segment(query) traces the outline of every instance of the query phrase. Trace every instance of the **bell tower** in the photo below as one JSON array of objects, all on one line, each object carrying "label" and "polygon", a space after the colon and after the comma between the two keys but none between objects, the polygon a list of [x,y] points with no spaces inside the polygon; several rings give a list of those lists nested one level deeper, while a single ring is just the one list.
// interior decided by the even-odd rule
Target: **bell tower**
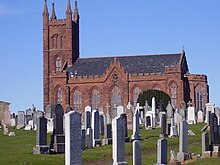
[{"label": "bell tower", "polygon": [[54,95],[54,87],[57,82],[57,77],[64,71],[66,66],[71,66],[79,57],[79,14],[77,5],[77,1],[75,1],[74,13],[72,12],[70,0],[68,0],[67,4],[66,13],[66,19],[58,19],[56,15],[55,9],[55,5],[56,4],[52,3],[52,10],[50,18],[47,5],[47,0],[44,0],[44,7],[42,15],[43,17],[43,77],[44,95],[44,110],[47,105],[57,103],[57,101]]}]

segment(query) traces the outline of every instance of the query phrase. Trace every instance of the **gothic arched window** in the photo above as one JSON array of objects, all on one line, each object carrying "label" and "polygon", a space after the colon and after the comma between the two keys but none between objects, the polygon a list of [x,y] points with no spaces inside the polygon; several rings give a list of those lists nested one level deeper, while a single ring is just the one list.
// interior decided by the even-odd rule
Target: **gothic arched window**
[{"label": "gothic arched window", "polygon": [[61,104],[62,102],[62,90],[60,86],[57,90],[57,103]]},{"label": "gothic arched window", "polygon": [[81,112],[82,108],[82,96],[80,91],[79,90],[75,90],[73,94],[73,110],[76,111]]},{"label": "gothic arched window", "polygon": [[201,85],[197,85],[195,88],[194,99],[195,108],[198,110],[202,110],[203,108],[203,90]]},{"label": "gothic arched window", "polygon": [[58,72],[62,70],[62,62],[60,57],[57,57],[56,60],[56,65],[55,63],[56,69],[57,73]]},{"label": "gothic arched window", "polygon": [[120,106],[121,104],[121,94],[120,89],[116,86],[112,89],[111,94],[111,109],[112,111],[115,106]]},{"label": "gothic arched window", "polygon": [[92,92],[92,110],[98,110],[98,109],[100,106],[100,94],[98,90],[96,89],[95,88]]},{"label": "gothic arched window", "polygon": [[136,106],[137,104],[137,100],[139,95],[141,91],[139,87],[135,87],[134,91],[133,92],[133,106]]},{"label": "gothic arched window", "polygon": [[177,102],[177,87],[176,83],[173,82],[170,87],[170,91],[171,103],[174,108],[176,108],[177,104],[176,106]]}]

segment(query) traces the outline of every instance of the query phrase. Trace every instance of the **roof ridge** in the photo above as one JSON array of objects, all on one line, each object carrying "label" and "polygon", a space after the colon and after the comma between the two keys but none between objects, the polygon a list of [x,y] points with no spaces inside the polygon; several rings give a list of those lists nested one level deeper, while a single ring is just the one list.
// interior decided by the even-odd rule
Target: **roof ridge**
[{"label": "roof ridge", "polygon": [[171,54],[167,53],[163,53],[165,54],[161,53],[161,54],[144,54],[130,55],[124,55],[110,56],[103,56],[89,57],[82,57],[77,59],[88,59],[103,58],[114,58],[117,57],[115,58],[130,57],[136,57],[151,56],[159,56],[174,55],[180,55],[183,53],[169,53]]}]

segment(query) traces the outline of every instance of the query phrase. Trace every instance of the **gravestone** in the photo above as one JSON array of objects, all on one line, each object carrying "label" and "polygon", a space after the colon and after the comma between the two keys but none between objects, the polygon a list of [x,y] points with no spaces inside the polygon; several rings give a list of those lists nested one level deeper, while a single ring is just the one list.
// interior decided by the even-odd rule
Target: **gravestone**
[{"label": "gravestone", "polygon": [[174,116],[174,121],[176,125],[177,125],[183,121],[183,117],[178,113],[175,113]]},{"label": "gravestone", "polygon": [[201,136],[202,140],[202,156],[205,157],[205,152],[208,151],[209,151],[209,136],[207,132],[203,132]]},{"label": "gravestone", "polygon": [[161,125],[161,132],[160,137],[164,138],[164,137],[168,136],[166,134],[167,131],[166,126],[167,128],[167,124],[166,121],[167,123],[166,114],[162,114],[161,117],[161,121],[160,119]]},{"label": "gravestone", "polygon": [[187,111],[188,121],[187,119],[188,123],[189,124],[196,124],[196,119],[195,108],[193,107],[188,107]]},{"label": "gravestone", "polygon": [[49,146],[47,144],[47,119],[43,116],[42,116],[37,119],[37,123],[36,140],[36,145],[37,146],[33,147],[33,154],[48,154],[49,152]]},{"label": "gravestone", "polygon": [[157,143],[157,163],[158,165],[167,164],[167,151],[168,149],[167,140],[163,138],[162,138],[158,140]]},{"label": "gravestone", "polygon": [[142,156],[141,145],[141,141],[139,140],[135,140],[131,143],[133,143],[133,165],[142,165]]},{"label": "gravestone", "polygon": [[73,111],[71,111],[65,114],[65,154],[65,165],[82,165],[82,144],[81,125],[81,116],[79,112]]},{"label": "gravestone", "polygon": [[125,130],[124,128],[125,138],[125,142],[129,142],[130,140],[128,136],[127,122],[127,118],[126,114],[121,114],[120,116],[122,117],[124,124],[124,126]]},{"label": "gravestone", "polygon": [[37,112],[35,111],[33,111],[33,122],[34,128],[36,131],[37,127]]},{"label": "gravestone", "polygon": [[133,110],[134,108],[130,103],[129,101],[128,104],[126,107],[126,111],[125,112],[127,116],[127,124],[128,130],[132,130],[133,128]]},{"label": "gravestone", "polygon": [[102,142],[103,145],[107,145],[112,144],[112,125],[110,124],[106,124],[105,128],[106,130],[104,132],[104,138]]},{"label": "gravestone", "polygon": [[89,149],[93,148],[93,132],[92,128],[89,128],[87,129],[88,135],[87,141],[88,139],[87,144],[88,149]]},{"label": "gravestone", "polygon": [[212,113],[210,117],[210,135],[211,145],[220,145],[220,139],[218,127],[218,119],[215,113]]},{"label": "gravestone", "polygon": [[10,118],[11,120],[11,115],[10,111],[6,110],[4,113],[4,118],[3,116],[4,123],[7,127],[10,126],[11,126],[11,122]]},{"label": "gravestone", "polygon": [[82,138],[81,136],[82,142],[82,150],[85,150],[86,148],[86,130],[84,129],[82,129]]},{"label": "gravestone", "polygon": [[30,121],[32,120],[32,115],[26,115],[25,118],[25,122],[27,126],[29,122]]},{"label": "gravestone", "polygon": [[111,116],[109,110],[110,110],[110,106],[107,102],[106,109],[106,123],[109,124],[111,123]]},{"label": "gravestone", "polygon": [[55,113],[53,117],[54,118],[53,133],[51,136],[51,145],[50,145],[52,150],[56,153],[64,153],[65,151],[65,138],[63,130],[63,119],[64,113],[62,105],[58,104],[55,107]]},{"label": "gravestone", "polygon": [[145,120],[145,127],[146,129],[151,128],[153,128],[153,116],[152,111],[147,111],[145,118],[146,122]]},{"label": "gravestone", "polygon": [[218,125],[220,125],[220,108],[216,107],[215,109],[215,113],[218,119]]},{"label": "gravestone", "polygon": [[124,120],[121,116],[117,116],[119,117],[114,118],[112,122],[113,144],[112,146],[113,162],[112,164],[115,165],[127,165],[127,163],[125,159],[125,133],[124,135],[125,129],[124,124]]},{"label": "gravestone", "polygon": [[47,133],[52,133],[53,131],[53,127],[54,125],[53,120],[55,119],[51,118],[48,118],[47,127]]},{"label": "gravestone", "polygon": [[203,121],[203,113],[200,109],[198,112],[198,116],[197,121],[198,123],[202,123]]},{"label": "gravestone", "polygon": [[[163,111],[164,112],[159,112],[159,116],[158,114],[159,118],[159,128],[161,128],[162,122],[162,115],[165,114],[165,115],[167,114]],[[166,119],[167,121],[167,118]]]},{"label": "gravestone", "polygon": [[16,126],[16,123],[15,118],[11,118],[10,122],[11,120],[11,125],[12,127]]},{"label": "gravestone", "polygon": [[152,99],[152,118],[153,116],[152,121],[152,128],[155,128],[156,126],[156,102],[154,96]]},{"label": "gravestone", "polygon": [[123,106],[118,106],[117,109],[117,116],[121,116],[119,115],[124,114],[124,110]]},{"label": "gravestone", "polygon": [[137,108],[134,114],[133,121],[133,135],[131,137],[132,142],[134,140],[141,140],[140,134],[139,121],[140,116],[139,111]]},{"label": "gravestone", "polygon": [[85,114],[85,120],[84,118],[85,122],[85,129],[90,128],[91,128],[91,112],[87,110],[86,109],[84,116]]},{"label": "gravestone", "polygon": [[25,122],[25,115],[24,111],[18,111],[17,125],[17,129],[18,127],[19,129],[24,127],[25,125],[24,126]]},{"label": "gravestone", "polygon": [[179,128],[179,151],[177,155],[177,159],[180,161],[182,161],[186,160],[188,153],[188,124],[185,120],[181,122],[180,121]]},{"label": "gravestone", "polygon": [[170,133],[170,137],[174,137],[177,136],[177,132],[175,122],[174,123],[174,118],[171,118],[171,122]]},{"label": "gravestone", "polygon": [[92,123],[91,127],[92,125],[93,135],[93,147],[95,147],[97,145],[101,146],[101,141],[99,137],[99,112],[96,110],[95,109],[92,113]]},{"label": "gravestone", "polygon": [[169,100],[167,107],[166,106],[166,110],[167,114],[166,112],[167,116],[167,120],[171,120],[172,117],[173,119],[173,109],[171,104]]},{"label": "gravestone", "polygon": [[50,105],[47,105],[46,107],[45,116],[47,119],[51,119],[52,117],[52,111],[51,113],[52,110]]},{"label": "gravestone", "polygon": [[214,113],[214,104],[210,103],[207,103],[206,106],[206,111],[205,115],[206,113],[205,123],[209,124],[210,114],[213,113]]},{"label": "gravestone", "polygon": [[182,109],[178,109],[177,112],[182,118],[182,120],[186,119],[186,113],[185,109],[181,108]]},{"label": "gravestone", "polygon": [[105,120],[104,113],[100,113],[99,118],[99,125],[100,131],[100,135],[104,135],[104,128],[105,122],[104,124]]}]

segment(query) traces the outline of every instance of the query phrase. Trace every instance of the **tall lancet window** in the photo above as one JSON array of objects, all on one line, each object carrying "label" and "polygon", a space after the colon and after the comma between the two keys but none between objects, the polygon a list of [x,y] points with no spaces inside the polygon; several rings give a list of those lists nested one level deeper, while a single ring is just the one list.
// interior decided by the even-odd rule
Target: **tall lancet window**
[{"label": "tall lancet window", "polygon": [[75,90],[74,92],[73,99],[73,110],[76,111],[81,112],[82,110],[82,96],[80,91],[79,90]]},{"label": "tall lancet window", "polygon": [[116,86],[112,89],[111,94],[111,111],[112,109],[113,111],[114,107],[122,105],[121,104],[121,94],[120,89]]},{"label": "tall lancet window", "polygon": [[61,59],[62,58],[58,57],[56,59],[56,65],[55,63],[56,67],[56,71],[58,72],[62,70],[62,64]]},{"label": "tall lancet window", "polygon": [[203,108],[203,104],[204,106],[203,102],[203,98],[204,94],[203,96],[203,90],[201,85],[197,85],[195,88],[194,98],[195,102],[194,105],[195,103],[195,108],[198,110],[202,110]]},{"label": "tall lancet window", "polygon": [[170,91],[171,103],[174,109],[175,107],[176,109],[177,104],[176,106],[177,102],[177,87],[176,83],[172,83],[170,87]]},{"label": "tall lancet window", "polygon": [[98,90],[96,89],[95,88],[92,92],[92,110],[98,110],[100,106],[100,94]]},{"label": "tall lancet window", "polygon": [[62,102],[62,90],[60,86],[57,90],[57,103],[61,104]]},{"label": "tall lancet window", "polygon": [[141,92],[140,88],[138,87],[136,87],[133,92],[133,106],[136,106],[137,104],[138,97]]}]

